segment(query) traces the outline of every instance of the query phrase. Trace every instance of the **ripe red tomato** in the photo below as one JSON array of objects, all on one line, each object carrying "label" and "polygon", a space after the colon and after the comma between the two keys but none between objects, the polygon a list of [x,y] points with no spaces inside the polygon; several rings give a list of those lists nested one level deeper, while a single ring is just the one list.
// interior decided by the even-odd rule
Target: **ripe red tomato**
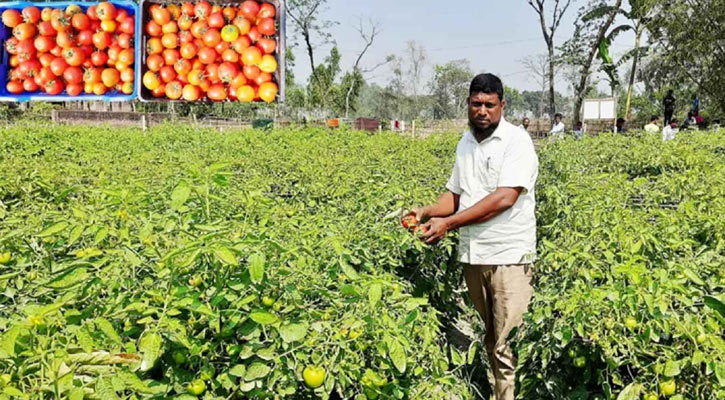
[{"label": "ripe red tomato", "polygon": [[163,46],[168,49],[174,49],[178,47],[179,43],[179,39],[177,34],[175,33],[168,33],[163,35],[161,41]]},{"label": "ripe red tomato", "polygon": [[165,84],[161,83],[159,86],[152,90],[152,95],[157,98],[164,97],[165,95]]},{"label": "ripe red tomato", "polygon": [[73,15],[71,19],[71,24],[75,29],[80,31],[85,30],[90,28],[90,22],[91,24],[90,18],[86,15],[82,13],[78,13]]},{"label": "ripe red tomato", "polygon": [[23,9],[22,12],[23,19],[27,22],[32,24],[36,24],[40,21],[41,17],[41,10],[34,6],[28,6]]},{"label": "ripe red tomato", "polygon": [[192,69],[192,65],[190,61],[186,59],[179,59],[174,65],[174,69],[179,76],[184,76],[185,78]]},{"label": "ripe red tomato", "polygon": [[264,3],[260,6],[260,10],[257,15],[257,18],[274,18],[276,15],[276,11],[274,6],[270,3]]},{"label": "ripe red tomato", "polygon": [[36,24],[27,23],[22,23],[13,28],[13,36],[19,40],[24,40],[33,38],[37,32]]},{"label": "ripe red tomato", "polygon": [[261,71],[258,66],[250,65],[245,65],[243,68],[243,72],[245,76],[248,80],[253,81],[259,77],[261,73]]},{"label": "ripe red tomato", "polygon": [[198,52],[198,56],[199,60],[201,63],[206,65],[211,64],[216,60],[217,54],[215,50],[208,47],[202,47]]},{"label": "ripe red tomato", "polygon": [[182,58],[189,60],[194,58],[197,54],[198,50],[196,45],[192,43],[186,43],[181,46],[180,50],[180,54]]},{"label": "ripe red tomato", "polygon": [[18,57],[18,61],[21,62],[27,61],[35,57],[37,53],[37,49],[35,48],[34,41],[29,39],[24,40],[17,41],[16,49],[16,53]]},{"label": "ripe red tomato", "polygon": [[204,35],[208,30],[209,28],[205,21],[197,21],[192,24],[191,28],[191,32],[194,37],[198,39],[202,39]]},{"label": "ripe red tomato", "polygon": [[239,73],[239,69],[236,64],[234,64],[229,62],[225,62],[219,65],[218,71],[218,75],[220,80],[225,83],[230,83]]},{"label": "ripe red tomato", "polygon": [[203,0],[199,2],[194,6],[194,8],[195,14],[197,18],[201,20],[205,20],[211,13],[211,6],[208,1],[204,0]]},{"label": "ripe red tomato", "polygon": [[183,89],[183,85],[178,81],[174,80],[166,84],[165,91],[166,97],[173,100],[177,100],[181,98]]},{"label": "ripe red tomato", "polygon": [[184,2],[181,7],[182,16],[183,15],[185,15],[190,17],[194,17],[195,15],[194,5],[190,2]]},{"label": "ripe red tomato", "polygon": [[260,33],[264,35],[270,36],[276,34],[276,24],[273,18],[263,18],[258,22],[257,27]]},{"label": "ripe red tomato", "polygon": [[225,24],[224,15],[220,12],[216,12],[209,15],[207,23],[210,28],[222,28]]},{"label": "ripe red tomato", "polygon": [[278,87],[275,83],[271,82],[266,82],[259,86],[258,94],[261,99],[266,102],[270,103],[274,101],[277,95],[278,91]]},{"label": "ripe red tomato", "polygon": [[24,89],[23,84],[20,80],[11,80],[6,84],[6,88],[9,93],[14,94],[19,94],[23,93]]},{"label": "ripe red tomato", "polygon": [[154,37],[159,37],[163,34],[161,25],[160,25],[154,21],[149,21],[146,26],[146,31],[149,36]]},{"label": "ripe red tomato", "polygon": [[205,75],[209,82],[215,84],[221,82],[218,71],[220,65],[216,64],[209,64],[205,69]]},{"label": "ripe red tomato", "polygon": [[153,21],[162,26],[167,23],[171,21],[171,15],[168,9],[164,7],[155,7],[151,10],[151,14]]},{"label": "ripe red tomato", "polygon": [[49,81],[44,85],[45,91],[47,94],[52,95],[57,95],[61,93],[63,91],[64,87],[62,82],[61,79],[56,78]]},{"label": "ripe red tomato", "polygon": [[93,35],[93,43],[96,48],[100,50],[103,50],[109,47],[112,41],[112,36],[107,32],[98,32]]},{"label": "ripe red tomato", "polygon": [[19,42],[16,38],[12,37],[10,37],[4,44],[6,49],[8,53],[12,55],[16,55],[17,53],[17,46]]},{"label": "ripe red tomato", "polygon": [[41,54],[38,58],[43,68],[44,67],[48,67],[52,61],[56,57],[51,54],[47,53],[43,54]]},{"label": "ripe red tomato", "polygon": [[96,83],[101,82],[102,73],[102,69],[101,68],[97,68],[91,67],[93,68],[89,68],[84,72],[83,81],[87,83]]},{"label": "ripe red tomato", "polygon": [[240,7],[240,14],[246,18],[253,21],[256,20],[257,15],[260,11],[260,7],[257,1],[249,0],[244,1]]},{"label": "ripe red tomato", "polygon": [[270,73],[266,72],[261,72],[258,77],[254,79],[254,83],[258,86],[260,86],[264,83],[272,81],[273,77]]},{"label": "ripe red tomato", "polygon": [[120,79],[120,75],[119,71],[113,68],[107,68],[103,70],[101,76],[101,80],[106,87],[111,88],[115,86],[119,83]]},{"label": "ripe red tomato", "polygon": [[254,99],[256,95],[255,89],[248,85],[244,85],[244,86],[239,87],[236,92],[238,100],[241,102],[252,102]]},{"label": "ripe red tomato", "polygon": [[247,84],[248,81],[244,75],[244,74],[239,73],[236,77],[234,77],[230,83],[230,86],[236,89],[238,89],[243,86]]},{"label": "ripe red tomato", "polygon": [[74,97],[79,95],[82,93],[84,86],[82,83],[68,83],[66,86],[66,93],[70,96]]},{"label": "ripe red tomato", "polygon": [[96,50],[91,56],[91,60],[93,65],[98,67],[106,65],[109,59],[107,53],[101,50]]},{"label": "ripe red tomato", "polygon": [[132,40],[131,35],[130,35],[126,33],[122,33],[118,35],[117,36],[118,46],[124,49],[129,49],[132,45]]},{"label": "ripe red tomato", "polygon": [[48,21],[44,21],[38,24],[38,32],[41,36],[52,37],[57,35],[57,31],[53,28],[52,24]]},{"label": "ripe red tomato", "polygon": [[180,53],[178,50],[172,49],[168,49],[164,50],[163,55],[164,61],[166,65],[172,66],[181,58]]},{"label": "ripe red tomato", "polygon": [[18,73],[24,78],[31,78],[37,75],[40,71],[42,67],[41,63],[37,60],[33,59],[33,60],[26,61],[20,64],[17,68]]},{"label": "ripe red tomato", "polygon": [[248,19],[241,15],[239,15],[233,19],[231,23],[234,26],[239,30],[239,36],[243,36],[248,34],[251,28],[251,23]]},{"label": "ripe red tomato", "polygon": [[221,40],[221,36],[218,29],[212,28],[211,28],[204,34],[203,38],[204,44],[209,47],[213,47],[217,45]]},{"label": "ripe red tomato", "polygon": [[253,46],[245,49],[242,53],[242,61],[244,65],[254,66],[258,65],[261,61],[262,57],[262,51],[257,47]]},{"label": "ripe red tomato", "polygon": [[123,33],[127,34],[132,35],[135,33],[135,19],[130,16],[123,19],[118,27],[118,30]]},{"label": "ripe red tomato", "polygon": [[207,91],[207,95],[210,100],[217,101],[224,101],[227,97],[227,93],[224,87],[224,85],[220,84],[211,85]]},{"label": "ripe red tomato", "polygon": [[86,56],[82,49],[75,47],[71,47],[64,51],[64,58],[68,65],[73,66],[78,66],[82,65],[86,58]]},{"label": "ripe red tomato", "polygon": [[25,92],[34,92],[38,90],[39,86],[35,83],[34,79],[28,78],[23,81],[23,88]]},{"label": "ripe red tomato", "polygon": [[257,46],[266,54],[272,54],[275,52],[276,48],[276,42],[274,39],[266,38],[262,38],[257,42],[256,46]]},{"label": "ripe red tomato", "polygon": [[124,9],[117,9],[117,14],[115,20],[117,22],[120,24],[121,22],[129,16],[128,12]]},{"label": "ripe red tomato", "polygon": [[147,45],[146,48],[147,54],[159,54],[163,52],[164,50],[163,44],[162,44],[160,39],[158,38],[152,38],[147,41]]},{"label": "ripe red tomato", "polygon": [[94,5],[92,6],[90,6],[86,11],[86,13],[91,20],[93,21],[97,21],[101,20],[99,19],[96,11],[97,7]]},{"label": "ripe red tomato", "polygon": [[132,48],[128,49],[122,49],[118,56],[118,61],[123,64],[128,65],[129,65],[133,64],[134,60],[134,50],[135,49]]},{"label": "ripe red tomato", "polygon": [[68,66],[68,65],[64,58],[58,57],[57,57],[51,62],[50,66],[50,70],[54,76],[62,76],[65,70]]},{"label": "ripe red tomato", "polygon": [[97,95],[98,96],[103,95],[107,92],[108,88],[101,82],[97,82],[93,84],[93,94]]},{"label": "ripe red tomato", "polygon": [[37,36],[34,42],[34,46],[39,53],[47,53],[56,45],[55,41],[51,38],[46,36]]},{"label": "ripe red tomato", "polygon": [[56,37],[56,44],[64,49],[74,46],[76,41],[75,35],[70,31],[60,31]]},{"label": "ripe red tomato", "polygon": [[159,74],[160,77],[162,82],[167,83],[168,83],[176,79],[177,74],[173,67],[168,65],[166,65],[160,69]]},{"label": "ripe red tomato", "polygon": [[262,38],[262,35],[259,30],[257,26],[253,26],[255,27],[252,27],[247,35],[247,36],[250,40],[252,43],[256,43],[258,40]]},{"label": "ripe red tomato", "polygon": [[226,49],[222,54],[222,60],[226,62],[237,63],[239,62],[239,54],[235,51],[232,49]]},{"label": "ripe red tomato", "polygon": [[79,67],[75,66],[71,66],[66,68],[62,76],[66,83],[73,84],[80,84],[83,80],[83,70]]},{"label": "ripe red tomato", "polygon": [[23,18],[21,14],[18,10],[12,9],[8,9],[2,12],[2,23],[6,26],[10,28],[14,28],[23,22]]},{"label": "ripe red tomato", "polygon": [[96,8],[96,14],[100,20],[114,20],[117,14],[116,7],[112,3],[108,2],[103,2],[98,4]]},{"label": "ripe red tomato", "polygon": [[77,37],[76,38],[79,44],[84,45],[93,45],[93,33],[89,28],[88,30],[84,30],[78,33]]},{"label": "ripe red tomato", "polygon": [[164,60],[162,56],[158,54],[148,55],[146,64],[149,69],[150,70],[154,72],[158,72],[165,64]]}]

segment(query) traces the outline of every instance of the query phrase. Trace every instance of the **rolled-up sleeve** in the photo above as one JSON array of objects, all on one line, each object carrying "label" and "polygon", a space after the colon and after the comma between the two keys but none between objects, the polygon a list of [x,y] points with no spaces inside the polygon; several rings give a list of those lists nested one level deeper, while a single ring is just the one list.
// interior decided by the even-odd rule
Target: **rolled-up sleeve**
[{"label": "rolled-up sleeve", "polygon": [[539,163],[533,144],[529,138],[511,141],[504,154],[504,158],[500,176],[499,175],[498,187],[521,187],[527,191],[532,190],[535,186]]},{"label": "rolled-up sleeve", "polygon": [[453,170],[449,179],[445,187],[452,192],[458,195],[462,194],[462,190],[460,180],[460,172],[459,163],[457,159],[453,169]]}]

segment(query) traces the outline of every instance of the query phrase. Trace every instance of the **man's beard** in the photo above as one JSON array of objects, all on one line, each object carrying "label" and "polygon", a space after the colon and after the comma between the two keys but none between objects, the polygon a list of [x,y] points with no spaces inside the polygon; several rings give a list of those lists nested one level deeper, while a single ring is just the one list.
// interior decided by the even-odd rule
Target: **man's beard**
[{"label": "man's beard", "polygon": [[487,128],[480,128],[476,126],[471,122],[469,120],[469,127],[474,136],[479,142],[491,136],[498,127],[500,122],[493,123]]}]

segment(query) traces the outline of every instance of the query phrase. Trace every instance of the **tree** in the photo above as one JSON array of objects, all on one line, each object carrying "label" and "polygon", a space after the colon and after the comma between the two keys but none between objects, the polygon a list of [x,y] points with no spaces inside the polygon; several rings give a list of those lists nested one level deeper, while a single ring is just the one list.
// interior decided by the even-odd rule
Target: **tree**
[{"label": "tree", "polygon": [[721,42],[725,34],[725,27],[722,22],[725,18],[725,0],[671,0],[666,2],[650,0],[652,5],[652,16],[645,22],[651,36],[650,40],[654,42],[655,51],[659,65],[655,65],[660,80],[670,85],[676,85],[686,82],[720,109],[725,113],[725,43]]},{"label": "tree", "polygon": [[325,109],[334,104],[338,95],[338,86],[334,83],[341,70],[340,65],[341,56],[337,47],[335,45],[331,50],[329,55],[322,64],[318,65],[314,72],[315,79],[311,78],[308,87],[309,103],[322,109]]},{"label": "tree", "polygon": [[[294,28],[296,33],[302,36],[309,59],[313,79],[317,79],[316,74],[316,68],[314,56],[314,49],[321,44],[332,42],[332,37],[328,30],[337,23],[319,19],[319,15],[325,5],[327,0],[290,0],[286,3],[287,13],[293,23]],[[317,44],[313,38],[313,34],[319,35],[319,42]]]},{"label": "tree", "polygon": [[406,44],[406,55],[409,62],[409,66],[408,71],[411,93],[413,97],[413,107],[417,110],[419,106],[419,89],[424,65],[427,60],[427,54],[424,47],[414,41],[408,41]]},{"label": "tree", "polygon": [[[542,116],[544,114],[545,110],[544,104],[546,99],[550,94],[546,90],[549,80],[549,69],[550,65],[548,61],[548,56],[544,54],[539,54],[526,57],[520,61],[528,72],[535,78],[537,83],[541,84],[541,89],[539,102],[537,106],[532,109],[537,118]],[[555,63],[554,77],[558,73],[559,65]],[[555,97],[553,109],[557,110],[557,102]]]},{"label": "tree", "polygon": [[614,22],[621,8],[622,0],[616,0],[612,5],[609,1],[601,0],[594,0],[580,10],[575,26],[575,31],[572,37],[562,47],[563,58],[565,62],[575,67],[577,72],[577,78],[574,85],[574,93],[575,99],[573,113],[573,121],[580,121],[580,114],[583,101],[589,87],[589,80],[593,63],[607,32]]},{"label": "tree", "polygon": [[361,18],[357,30],[365,44],[363,48],[358,55],[353,65],[352,71],[345,75],[343,79],[343,87],[347,87],[345,101],[345,117],[349,119],[349,111],[351,107],[351,99],[354,99],[353,94],[357,97],[364,81],[363,73],[372,72],[380,66],[384,64],[384,62],[368,70],[361,70],[360,65],[362,59],[372,45],[375,39],[381,33],[380,24],[372,20],[369,20],[369,31],[365,28]]},{"label": "tree", "polygon": [[554,80],[555,82],[555,49],[554,36],[561,23],[563,17],[571,3],[571,0],[561,1],[563,0],[553,0],[554,4],[554,8],[551,17],[551,23],[547,26],[546,18],[547,16],[545,9],[546,0],[528,0],[529,5],[535,10],[538,15],[544,40],[547,46],[548,75],[549,91],[549,105],[548,110],[552,120],[556,110]]},{"label": "tree", "polygon": [[464,114],[470,83],[474,75],[468,60],[463,59],[449,62],[443,65],[436,65],[434,68],[434,75],[430,83],[433,117],[436,119],[451,119],[460,117]]}]

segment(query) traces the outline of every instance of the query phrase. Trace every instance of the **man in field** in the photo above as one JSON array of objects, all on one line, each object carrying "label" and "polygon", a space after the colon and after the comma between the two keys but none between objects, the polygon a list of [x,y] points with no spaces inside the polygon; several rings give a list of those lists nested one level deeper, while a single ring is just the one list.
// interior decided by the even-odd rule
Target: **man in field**
[{"label": "man in field", "polygon": [[468,105],[469,128],[464,133],[457,147],[455,165],[445,191],[434,204],[412,210],[419,221],[428,221],[423,227],[428,229],[422,239],[429,243],[434,243],[442,239],[450,231],[459,230],[459,257],[464,267],[464,273],[470,296],[485,325],[485,345],[493,371],[496,400],[514,400],[516,360],[507,338],[512,329],[520,325],[533,293],[532,283],[533,265],[536,255],[535,188],[538,171],[538,159],[531,139],[526,132],[506,121],[502,115],[506,105],[503,84],[499,78],[490,74],[483,74],[475,77],[470,86]]},{"label": "man in field", "polygon": [[524,117],[522,120],[522,122],[519,126],[519,128],[523,129],[523,130],[528,132],[528,128],[530,124],[530,120],[528,117]]},{"label": "man in field", "polygon": [[658,117],[656,116],[652,116],[650,120],[650,123],[644,126],[644,128],[645,132],[650,133],[657,133],[660,131],[658,123]]},{"label": "man in field", "polygon": [[556,139],[560,139],[564,137],[565,130],[566,128],[563,122],[563,117],[561,113],[556,113],[554,119],[554,123],[551,131],[550,132],[551,136]]},{"label": "man in field", "polygon": [[673,118],[668,125],[664,126],[662,133],[663,137],[663,141],[665,141],[674,140],[678,131],[678,120],[674,118]]}]

